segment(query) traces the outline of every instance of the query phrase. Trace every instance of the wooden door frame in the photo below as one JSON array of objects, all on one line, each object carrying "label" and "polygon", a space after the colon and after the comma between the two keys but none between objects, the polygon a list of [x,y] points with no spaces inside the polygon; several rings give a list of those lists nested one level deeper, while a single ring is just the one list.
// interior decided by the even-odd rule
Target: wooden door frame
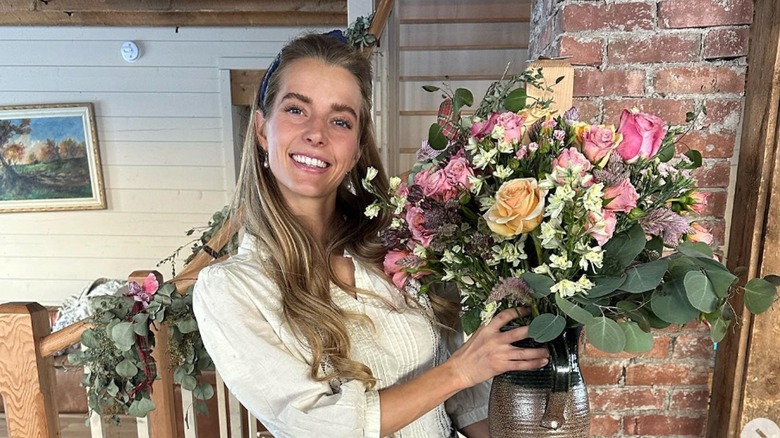
[{"label": "wooden door frame", "polygon": [[[754,21],[751,27],[746,96],[741,142],[732,216],[727,263],[730,268],[747,267],[747,277],[780,272],[780,180],[774,176],[780,169],[780,154],[777,147],[780,141],[780,3],[774,0],[754,0]],[[780,394],[771,392],[780,384],[780,357],[775,347],[777,342],[776,335],[780,330],[780,309],[776,308],[756,317],[743,310],[743,300],[740,294],[733,302],[736,312],[736,324],[718,346],[706,437],[737,437],[747,422],[759,417],[780,422]]]}]

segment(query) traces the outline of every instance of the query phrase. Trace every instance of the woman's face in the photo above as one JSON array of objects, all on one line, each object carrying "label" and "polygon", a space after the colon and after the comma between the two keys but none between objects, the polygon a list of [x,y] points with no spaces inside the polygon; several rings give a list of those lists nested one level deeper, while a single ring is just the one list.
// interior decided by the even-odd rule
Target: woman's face
[{"label": "woman's face", "polygon": [[355,77],[342,67],[331,65],[315,58],[304,58],[292,62],[283,69],[279,90],[267,120],[259,110],[256,114],[257,135],[262,147],[266,150],[270,169],[277,181],[282,195],[293,211],[307,209],[307,205],[335,207],[336,191],[346,175],[355,165],[359,157],[359,140],[361,93]]}]

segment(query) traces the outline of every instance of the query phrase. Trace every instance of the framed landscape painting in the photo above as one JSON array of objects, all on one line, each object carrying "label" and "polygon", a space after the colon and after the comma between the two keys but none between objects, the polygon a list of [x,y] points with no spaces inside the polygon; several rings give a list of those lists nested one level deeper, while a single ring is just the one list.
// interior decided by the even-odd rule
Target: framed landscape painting
[{"label": "framed landscape painting", "polygon": [[93,108],[92,103],[16,106],[0,106],[0,213],[40,211],[101,209],[106,207]]}]

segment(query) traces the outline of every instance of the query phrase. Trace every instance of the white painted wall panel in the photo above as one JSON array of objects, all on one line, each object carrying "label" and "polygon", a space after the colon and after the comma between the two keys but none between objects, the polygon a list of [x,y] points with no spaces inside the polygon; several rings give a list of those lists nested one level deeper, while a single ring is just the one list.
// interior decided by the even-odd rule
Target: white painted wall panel
[{"label": "white painted wall panel", "polygon": [[[226,144],[226,118],[222,104],[226,89],[220,68],[237,63],[248,68],[264,69],[285,42],[308,29],[287,27],[265,28],[171,28],[19,27],[0,27],[0,105],[88,102],[94,103],[108,209],[93,211],[15,213],[0,214],[0,301],[37,301],[46,305],[57,305],[65,298],[79,292],[98,277],[124,278],[135,269],[154,269],[157,262],[184,244],[182,259],[190,254],[188,229],[206,224],[214,212],[226,203],[233,181],[226,181],[226,154],[232,154],[232,145]],[[119,54],[122,41],[137,41],[142,53],[140,59],[132,65],[124,62]],[[170,268],[160,269],[170,279]]]}]

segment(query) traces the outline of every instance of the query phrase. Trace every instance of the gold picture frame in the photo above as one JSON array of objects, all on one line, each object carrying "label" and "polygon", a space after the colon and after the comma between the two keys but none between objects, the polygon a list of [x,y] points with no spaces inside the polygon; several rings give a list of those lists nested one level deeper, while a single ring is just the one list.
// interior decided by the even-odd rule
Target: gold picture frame
[{"label": "gold picture frame", "polygon": [[93,105],[89,103],[71,103],[12,106],[0,106],[0,213],[105,209],[106,203]]}]

